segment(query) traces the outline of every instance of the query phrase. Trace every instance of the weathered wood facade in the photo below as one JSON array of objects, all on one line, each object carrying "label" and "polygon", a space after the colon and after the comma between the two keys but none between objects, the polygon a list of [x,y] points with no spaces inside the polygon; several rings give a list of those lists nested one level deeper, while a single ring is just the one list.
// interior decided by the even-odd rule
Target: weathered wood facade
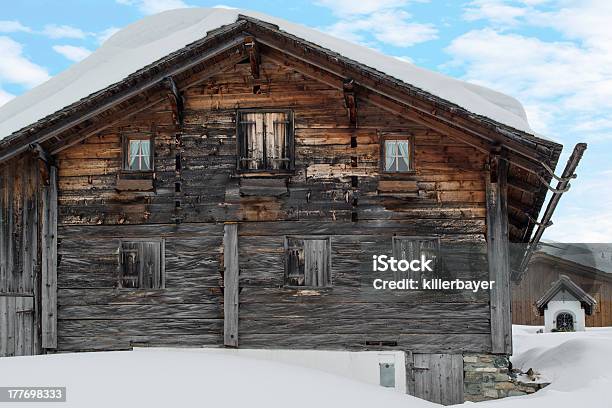
[{"label": "weathered wood facade", "polygon": [[[468,114],[357,63],[330,57],[328,51],[301,41],[267,24],[246,17],[131,77],[128,81],[65,109],[62,114],[2,142],[1,192],[0,294],[33,299],[33,352],[51,352],[128,349],[134,346],[225,346],[253,348],[400,349],[434,364],[457,366],[463,352],[511,354],[510,299],[507,240],[523,241],[530,233],[546,192],[536,176],[539,160],[554,168],[561,146],[501,129],[499,125]],[[446,257],[448,277],[502,282],[491,292],[373,291],[372,255],[393,253],[393,237],[435,237]],[[290,112],[292,136],[291,163],[284,171],[239,171],[238,109]],[[301,288],[285,284],[288,238],[327,240],[330,284]],[[129,284],[159,272],[120,272],[130,259],[122,242],[156,241],[163,250],[163,284],[132,288]],[[126,137],[150,137],[153,154],[151,171],[131,172],[125,170]],[[410,140],[410,172],[384,172],[384,140]],[[8,158],[34,142],[39,144],[16,158]]]}]

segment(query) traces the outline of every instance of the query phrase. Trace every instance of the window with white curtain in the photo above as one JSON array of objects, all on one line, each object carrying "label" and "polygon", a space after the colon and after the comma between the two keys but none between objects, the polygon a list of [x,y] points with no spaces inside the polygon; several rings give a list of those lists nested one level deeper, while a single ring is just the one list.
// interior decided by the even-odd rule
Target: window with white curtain
[{"label": "window with white curtain", "polygon": [[412,166],[411,159],[412,153],[411,151],[412,147],[409,139],[384,139],[384,172],[393,172],[398,173],[412,171]]},{"label": "window with white curtain", "polygon": [[131,171],[153,171],[153,148],[151,135],[125,135],[123,143],[124,146],[123,151],[124,156],[123,165],[123,169]]}]

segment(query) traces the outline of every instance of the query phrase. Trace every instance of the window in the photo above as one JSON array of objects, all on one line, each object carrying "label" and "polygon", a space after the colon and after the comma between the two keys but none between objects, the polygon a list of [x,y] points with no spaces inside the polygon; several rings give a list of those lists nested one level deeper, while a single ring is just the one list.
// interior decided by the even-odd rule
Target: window
[{"label": "window", "polygon": [[[399,260],[406,260],[408,261],[420,259],[422,255],[428,260],[433,259],[429,266],[434,272],[430,273],[430,277],[434,274],[439,274],[438,254],[439,250],[439,239],[436,237],[410,237],[394,236],[392,244],[393,248],[393,257]],[[397,272],[395,278],[404,278],[421,279],[423,272],[411,272],[406,272],[409,276],[399,276],[402,272]]]},{"label": "window", "polygon": [[237,121],[238,145],[238,169],[245,171],[255,171],[259,170],[272,171],[287,171],[293,169],[293,120],[291,111],[247,111],[238,111]]},{"label": "window", "polygon": [[285,242],[286,256],[285,281],[286,285],[291,286],[322,287],[331,286],[331,244],[329,238],[307,237],[308,238],[296,237],[287,237]]},{"label": "window", "polygon": [[151,241],[122,241],[119,252],[119,269],[118,288],[154,289],[165,287],[164,278],[164,244],[163,240]]},{"label": "window", "polygon": [[392,136],[392,137],[383,137],[383,172],[394,173],[408,172],[414,169],[412,161],[413,153],[413,147],[412,140],[407,137]]},{"label": "window", "polygon": [[565,331],[569,332],[570,331],[574,331],[574,319],[571,313],[563,312],[557,315],[556,320],[556,327],[557,331]]},{"label": "window", "polygon": [[123,144],[123,169],[130,171],[153,171],[153,141],[152,136],[139,134],[140,135],[124,135]]}]

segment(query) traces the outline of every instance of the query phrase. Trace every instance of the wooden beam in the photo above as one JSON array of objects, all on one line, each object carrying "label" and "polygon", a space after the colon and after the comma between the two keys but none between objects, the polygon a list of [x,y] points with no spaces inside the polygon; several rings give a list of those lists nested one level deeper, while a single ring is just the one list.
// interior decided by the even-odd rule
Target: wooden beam
[{"label": "wooden beam", "polygon": [[168,91],[167,95],[171,105],[173,113],[172,114],[175,125],[179,126],[183,126],[184,112],[184,99],[175,82],[173,77],[167,77],[163,81]]},{"label": "wooden beam", "polygon": [[258,79],[260,74],[259,71],[260,61],[260,57],[258,47],[254,37],[249,36],[245,38],[244,45],[248,52],[251,72],[252,77]]},{"label": "wooden beam", "polygon": [[239,273],[237,224],[233,223],[229,223],[224,225],[224,236],[223,240],[224,256],[224,345],[231,347],[238,347],[239,300]]},{"label": "wooden beam", "polygon": [[350,79],[346,79],[343,83],[343,89],[345,102],[350,123],[351,127],[357,127],[357,111],[355,91],[355,86],[354,80]]},{"label": "wooden beam", "polygon": [[41,312],[42,348],[47,349],[57,349],[57,218],[58,214],[57,199],[57,170],[55,166],[49,166],[49,184],[42,187],[42,220],[41,243],[42,252],[41,269]]},{"label": "wooden beam", "polygon": [[507,209],[507,186],[508,162],[497,156],[491,156],[491,173],[488,173],[486,186],[487,226],[487,250],[489,270],[489,279],[496,282],[490,292],[491,337],[493,353],[512,354],[511,300],[510,291],[509,242],[508,238],[509,232]]}]

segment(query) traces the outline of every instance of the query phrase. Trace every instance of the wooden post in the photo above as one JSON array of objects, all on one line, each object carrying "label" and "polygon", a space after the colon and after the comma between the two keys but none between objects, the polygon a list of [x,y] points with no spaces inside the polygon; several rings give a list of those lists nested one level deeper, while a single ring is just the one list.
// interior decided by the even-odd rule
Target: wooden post
[{"label": "wooden post", "polygon": [[43,187],[42,198],[42,231],[41,235],[42,247],[41,302],[41,313],[42,347],[46,349],[53,349],[57,348],[57,169],[53,166],[49,166],[49,185]]},{"label": "wooden post", "polygon": [[239,272],[238,249],[238,237],[237,230],[238,224],[225,224],[223,244],[224,250],[224,346],[238,347],[239,298]]},{"label": "wooden post", "polygon": [[487,250],[490,280],[495,281],[493,287],[490,291],[490,306],[492,353],[512,354],[511,304],[508,231],[507,194],[507,184],[508,164],[506,160],[498,156],[493,156],[491,160],[491,171],[488,175],[486,196],[487,206]]}]

